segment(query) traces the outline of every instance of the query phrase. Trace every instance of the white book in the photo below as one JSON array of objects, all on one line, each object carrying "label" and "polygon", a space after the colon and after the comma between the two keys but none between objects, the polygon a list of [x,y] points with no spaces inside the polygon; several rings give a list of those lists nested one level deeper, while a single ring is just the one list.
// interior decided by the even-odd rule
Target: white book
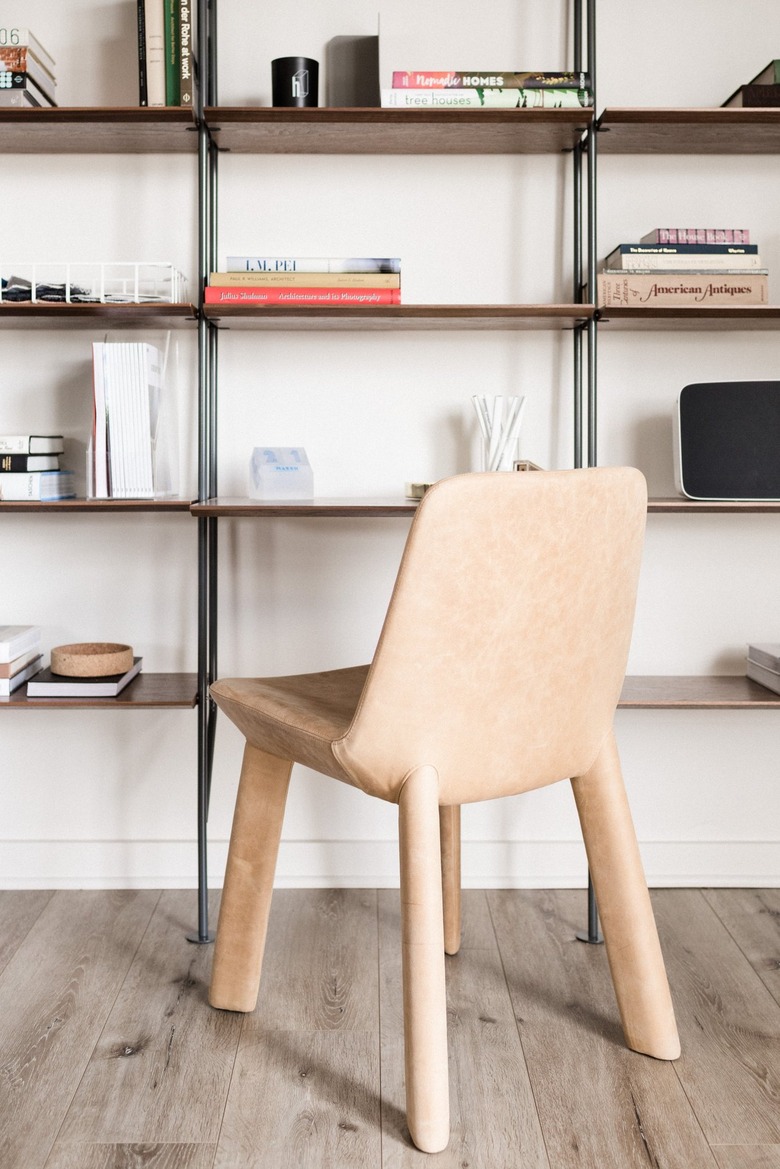
[{"label": "white book", "polygon": [[72,472],[65,470],[53,470],[51,471],[19,472],[0,472],[0,501],[11,502],[49,502],[75,497],[74,477]]},{"label": "white book", "polygon": [[417,108],[457,109],[498,108],[579,108],[590,103],[587,91],[553,89],[483,88],[485,89],[452,88],[439,90],[419,89],[381,89],[381,107],[412,109]]},{"label": "white book", "polygon": [[166,105],[165,67],[165,41],[164,0],[145,0],[144,12],[147,83],[147,102],[149,107]]},{"label": "white book", "polygon": [[8,697],[26,681],[37,673],[41,669],[42,655],[38,653],[29,664],[12,676],[8,678],[0,677],[0,698]]},{"label": "white book", "polygon": [[118,357],[116,343],[106,343],[103,347],[103,367],[108,429],[110,485],[110,495],[114,498],[127,498],[127,480],[125,463],[124,418],[124,405],[122,387],[122,371]]},{"label": "white book", "polygon": [[107,419],[105,389],[104,384],[103,343],[95,342],[93,346],[93,421],[92,446],[94,497],[99,498],[109,498],[109,492]]},{"label": "white book", "polygon": [[40,627],[29,625],[6,625],[0,627],[0,663],[9,663],[30,650],[36,649],[40,643]]}]

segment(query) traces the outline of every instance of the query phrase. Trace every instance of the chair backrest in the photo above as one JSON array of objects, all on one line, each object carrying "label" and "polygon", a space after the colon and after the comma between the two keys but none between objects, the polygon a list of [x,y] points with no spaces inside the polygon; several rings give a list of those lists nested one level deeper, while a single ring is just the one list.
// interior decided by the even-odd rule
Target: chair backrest
[{"label": "chair backrest", "polygon": [[338,759],[363,789],[387,799],[396,800],[405,777],[418,766],[431,765],[438,769],[441,803],[462,803],[524,791],[587,771],[611,727],[623,679],[630,642],[646,515],[646,486],[642,474],[633,468],[601,468],[554,472],[466,474],[441,481],[426,493],[412,525],[383,629],[355,718],[347,734],[333,746]]}]

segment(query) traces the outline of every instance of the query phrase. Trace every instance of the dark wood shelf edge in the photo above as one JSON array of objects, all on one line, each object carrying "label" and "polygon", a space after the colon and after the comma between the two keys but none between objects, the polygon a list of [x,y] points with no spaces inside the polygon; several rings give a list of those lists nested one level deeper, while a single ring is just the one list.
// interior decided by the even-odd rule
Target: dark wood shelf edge
[{"label": "dark wood shelf edge", "polygon": [[648,499],[648,512],[657,514],[662,513],[674,514],[685,513],[747,514],[773,514],[780,513],[780,501],[710,500],[695,500],[680,496],[666,498],[660,497]]},{"label": "dark wood shelf edge", "polygon": [[191,673],[142,673],[116,697],[104,698],[73,697],[65,698],[27,698],[25,685],[8,698],[0,699],[0,708],[22,709],[192,709],[198,704],[197,674]]},{"label": "dark wood shelf edge", "polygon": [[38,512],[65,512],[86,514],[124,512],[133,513],[147,512],[151,513],[160,512],[189,514],[193,501],[188,499],[133,500],[129,499],[65,499],[53,501],[0,501],[0,512],[17,512],[21,513]]},{"label": "dark wood shelf edge", "polygon": [[673,676],[626,676],[618,708],[625,709],[780,709],[780,695],[741,675]]},{"label": "dark wood shelf edge", "polygon": [[190,510],[194,517],[219,516],[229,518],[393,518],[413,515],[418,505],[418,501],[399,498],[322,498],[311,501],[260,501],[239,497],[218,497],[213,499],[193,503]]}]

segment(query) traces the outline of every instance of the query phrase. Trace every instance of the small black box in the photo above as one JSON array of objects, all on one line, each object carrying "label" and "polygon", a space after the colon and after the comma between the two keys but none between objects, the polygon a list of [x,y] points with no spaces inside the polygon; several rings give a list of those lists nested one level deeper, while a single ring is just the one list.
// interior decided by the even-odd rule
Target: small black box
[{"label": "small black box", "polygon": [[678,489],[688,498],[704,500],[780,500],[780,381],[733,381],[690,384],[681,389],[677,404],[675,470]]}]

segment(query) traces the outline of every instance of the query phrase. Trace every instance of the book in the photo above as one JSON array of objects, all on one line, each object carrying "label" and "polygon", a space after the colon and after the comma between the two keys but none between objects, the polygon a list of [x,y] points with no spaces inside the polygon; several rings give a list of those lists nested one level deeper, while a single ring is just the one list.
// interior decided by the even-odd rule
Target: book
[{"label": "book", "polygon": [[748,229],[740,228],[656,228],[639,239],[641,244],[748,244],[750,240],[750,234]]},{"label": "book", "polygon": [[[780,59],[774,59],[746,84],[749,86],[773,84],[780,84]],[[733,99],[739,95],[742,87],[739,87],[735,92],[730,95],[723,104],[723,107],[730,105]]]},{"label": "book", "polygon": [[[53,76],[38,62],[27,48],[6,48],[0,47],[0,77],[4,88],[23,88],[27,75],[32,80],[50,101],[54,104],[55,98],[56,82]],[[11,86],[7,84],[6,74],[11,74]],[[16,80],[20,75],[24,80]]]},{"label": "book", "polygon": [[5,625],[0,627],[0,663],[4,664],[12,662],[28,651],[36,649],[40,643],[40,627],[31,625]]},{"label": "book", "polygon": [[3,73],[0,64],[0,94],[4,99],[2,104],[7,105],[21,104],[6,99],[14,94],[25,93],[31,100],[27,103],[45,107],[53,106],[57,104],[47,96],[27,73]]},{"label": "book", "polygon": [[43,105],[47,106],[51,103],[38,101],[27,89],[14,90],[8,89],[0,89],[0,107],[26,107],[39,108]]},{"label": "book", "polygon": [[95,498],[154,498],[157,446],[157,435],[162,393],[162,354],[156,346],[141,342],[94,342],[93,347],[93,424],[91,440],[91,491]]},{"label": "book", "polygon": [[39,646],[37,643],[34,647],[16,657],[10,661],[0,663],[0,679],[7,679],[13,677],[35,660],[39,660],[41,656]]},{"label": "book", "polygon": [[722,108],[759,108],[780,106],[780,83],[760,85],[747,84],[742,86],[724,102]]},{"label": "book", "polygon": [[577,108],[591,105],[591,96],[588,91],[580,89],[485,88],[434,89],[381,89],[381,105],[385,108],[440,108],[444,109],[511,108]]},{"label": "book", "polygon": [[0,435],[0,453],[21,454],[59,454],[64,452],[64,440],[62,435],[8,435]]},{"label": "book", "polygon": [[392,288],[400,288],[400,273],[358,273],[278,272],[239,271],[241,272],[214,272],[209,275],[209,285],[213,287],[233,287],[250,286],[261,287],[286,286],[290,287],[305,286],[317,288],[353,287]]},{"label": "book", "polygon": [[87,677],[73,677],[55,674],[48,667],[39,671],[27,682],[27,697],[115,697],[140,673],[142,666],[142,657],[135,657],[132,666],[122,674]]},{"label": "book", "polygon": [[400,289],[366,288],[339,288],[285,287],[245,287],[229,288],[207,287],[204,291],[204,301],[211,304],[266,305],[321,305],[337,307],[365,305],[400,304]]},{"label": "book", "polygon": [[728,275],[720,273],[703,275],[648,274],[626,272],[622,274],[597,274],[597,302],[600,307],[690,307],[704,305],[762,305],[768,303],[768,277],[762,274]]},{"label": "book", "polygon": [[193,58],[192,51],[193,43],[192,0],[179,0],[179,17],[178,21],[179,37],[179,81],[180,105],[187,107],[194,107]]},{"label": "book", "polygon": [[145,63],[147,92],[147,106],[152,107],[163,107],[166,103],[165,19],[163,5],[163,0],[144,0]]},{"label": "book", "polygon": [[59,470],[59,455],[38,455],[1,453],[0,458],[0,472],[17,472],[51,470]]},{"label": "book", "polygon": [[400,273],[400,258],[311,258],[244,256],[228,256],[226,260],[226,271],[231,272],[249,271],[256,272],[321,272],[342,273],[346,272],[361,273],[367,272]]},{"label": "book", "polygon": [[761,685],[780,695],[780,675],[779,671],[763,664],[754,658],[755,647],[751,647],[746,664],[746,676]]},{"label": "book", "polygon": [[604,268],[614,270],[635,270],[668,271],[675,269],[686,271],[756,270],[763,267],[756,245],[692,245],[682,244],[660,245],[620,244],[604,260]]},{"label": "book", "polygon": [[148,89],[146,59],[145,4],[145,0],[137,0],[137,43],[138,65],[139,106],[144,107],[148,106]]},{"label": "book", "polygon": [[35,676],[40,669],[42,658],[42,654],[37,654],[30,663],[16,673],[9,677],[4,677],[0,674],[0,698],[10,697],[10,695],[18,689],[29,679]]},{"label": "book", "polygon": [[392,88],[428,89],[455,88],[523,88],[590,89],[590,79],[587,73],[580,71],[540,72],[488,71],[394,71],[392,75]]},{"label": "book", "polygon": [[165,70],[166,106],[178,106],[180,102],[180,49],[179,26],[179,0],[163,0],[164,18]]},{"label": "book", "polygon": [[48,502],[75,497],[73,472],[65,470],[52,470],[33,472],[0,472],[0,502],[11,502],[28,501]]},{"label": "book", "polygon": [[32,32],[28,28],[18,27],[0,26],[0,48],[28,48],[53,77],[56,71],[56,62]]},{"label": "book", "polygon": [[767,669],[780,673],[780,644],[775,643],[748,644],[748,659],[753,661]]}]

